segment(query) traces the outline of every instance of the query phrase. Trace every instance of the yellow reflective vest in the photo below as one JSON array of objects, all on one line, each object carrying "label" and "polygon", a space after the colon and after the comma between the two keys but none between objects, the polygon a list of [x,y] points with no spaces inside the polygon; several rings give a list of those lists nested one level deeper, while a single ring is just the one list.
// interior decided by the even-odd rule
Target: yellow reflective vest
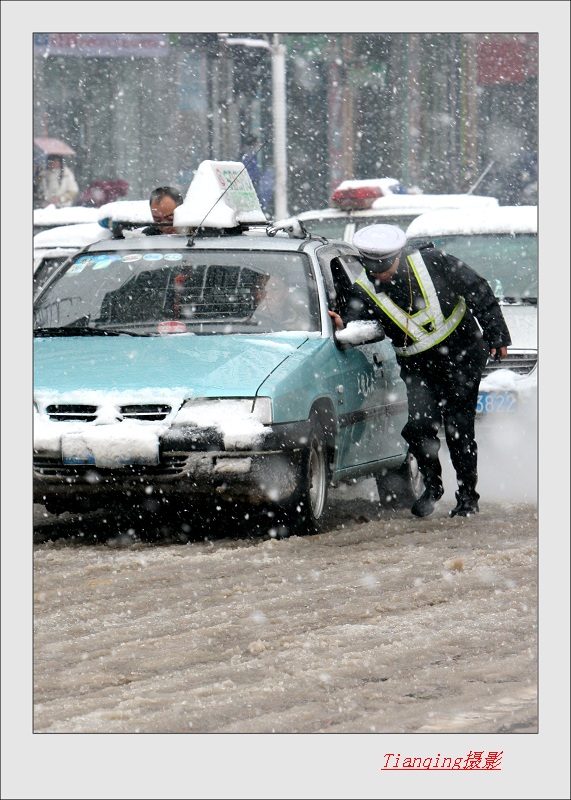
[{"label": "yellow reflective vest", "polygon": [[356,282],[361,288],[406,335],[406,343],[404,347],[395,347],[396,354],[403,356],[411,356],[427,350],[444,341],[458,326],[466,313],[466,303],[464,297],[460,296],[457,304],[449,316],[445,318],[432,280],[420,253],[415,251],[406,256],[407,268],[413,271],[425,301],[425,307],[412,314],[412,309],[404,310],[399,306],[384,292],[376,293],[364,270]]}]

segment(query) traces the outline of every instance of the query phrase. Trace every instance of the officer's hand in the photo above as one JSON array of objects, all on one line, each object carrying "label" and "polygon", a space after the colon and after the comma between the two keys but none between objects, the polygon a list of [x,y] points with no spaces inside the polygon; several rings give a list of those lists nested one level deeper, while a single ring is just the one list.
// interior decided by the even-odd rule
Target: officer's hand
[{"label": "officer's hand", "polygon": [[343,330],[345,326],[342,319],[339,314],[333,311],[329,310],[328,313],[332,317],[335,328],[335,330]]},{"label": "officer's hand", "polygon": [[494,360],[501,361],[507,357],[507,346],[503,346],[499,348],[490,348],[490,354]]}]

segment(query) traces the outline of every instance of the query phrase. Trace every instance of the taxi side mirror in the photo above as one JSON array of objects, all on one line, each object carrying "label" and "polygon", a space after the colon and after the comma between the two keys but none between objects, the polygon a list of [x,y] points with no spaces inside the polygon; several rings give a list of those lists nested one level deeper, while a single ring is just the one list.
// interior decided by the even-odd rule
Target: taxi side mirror
[{"label": "taxi side mirror", "polygon": [[348,323],[344,329],[335,331],[335,338],[336,342],[341,349],[346,349],[350,347],[373,343],[381,341],[385,339],[385,333],[381,324],[377,321],[353,321]]}]

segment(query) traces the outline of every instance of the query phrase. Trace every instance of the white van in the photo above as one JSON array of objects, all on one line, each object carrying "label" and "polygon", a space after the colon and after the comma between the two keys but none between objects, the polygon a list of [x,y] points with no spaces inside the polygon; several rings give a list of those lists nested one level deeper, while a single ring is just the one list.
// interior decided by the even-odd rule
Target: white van
[{"label": "white van", "polygon": [[88,244],[104,239],[111,238],[112,233],[97,222],[86,222],[88,223],[70,224],[46,229],[36,234],[33,238],[33,293],[35,298],[38,291],[55,269],[71,255],[81,249]]},{"label": "white van", "polygon": [[[114,223],[118,220],[129,220],[135,226],[142,226],[152,222],[149,200],[138,200],[136,201],[114,201],[95,209],[67,208],[57,209],[53,206],[34,211],[34,219],[46,224],[44,229],[34,235],[33,242],[33,267],[34,271],[33,288],[34,297],[54,270],[71,255],[89,244],[105,239],[112,238]],[[54,220],[53,211],[71,212],[76,211],[88,211],[93,221],[72,223],[68,221],[74,219],[73,212],[67,217],[68,222],[55,227],[47,224],[49,220]],[[51,214],[40,215],[41,210]],[[66,218],[60,214],[61,219]]]},{"label": "white van", "polygon": [[477,195],[459,194],[415,194],[401,193],[401,188],[397,181],[392,179],[343,181],[332,194],[331,207],[317,210],[312,210],[296,215],[307,231],[313,235],[341,239],[351,243],[356,230],[371,224],[394,224],[406,231],[409,224],[420,215],[435,209],[497,208],[499,204],[496,198]]},{"label": "white van", "polygon": [[98,218],[99,209],[95,207],[72,206],[66,207],[57,207],[53,204],[43,208],[37,208],[33,210],[33,231],[34,235],[46,230],[67,225],[80,224],[92,222],[97,222]]},{"label": "white van", "polygon": [[485,369],[480,388],[477,411],[480,417],[513,411],[535,399],[537,390],[538,335],[537,330],[538,256],[537,225],[537,206],[502,206],[486,209],[435,211],[421,215],[410,223],[406,232],[409,244],[419,244],[429,240],[439,249],[459,258],[488,280],[500,304],[512,339],[507,358],[500,362],[490,361]]}]

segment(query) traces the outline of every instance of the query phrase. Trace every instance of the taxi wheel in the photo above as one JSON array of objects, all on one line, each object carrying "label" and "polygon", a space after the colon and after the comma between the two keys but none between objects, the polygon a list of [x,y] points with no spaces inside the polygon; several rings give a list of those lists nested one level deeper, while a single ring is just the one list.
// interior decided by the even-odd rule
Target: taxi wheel
[{"label": "taxi wheel", "polygon": [[380,505],[385,508],[402,508],[410,506],[423,493],[424,485],[417,461],[411,453],[407,453],[406,459],[398,470],[381,475],[376,475],[376,481]]},{"label": "taxi wheel", "polygon": [[46,498],[44,504],[47,511],[55,517],[67,512],[74,514],[79,513],[87,513],[96,510],[100,507],[97,503],[94,498],[84,498],[80,496],[72,498],[65,498],[61,499],[55,498]]},{"label": "taxi wheel", "polygon": [[327,503],[328,488],[330,473],[324,429],[316,415],[312,424],[307,446],[302,458],[298,472],[297,485],[296,489],[288,504],[287,510],[289,524],[300,533],[317,533],[322,529]]}]

